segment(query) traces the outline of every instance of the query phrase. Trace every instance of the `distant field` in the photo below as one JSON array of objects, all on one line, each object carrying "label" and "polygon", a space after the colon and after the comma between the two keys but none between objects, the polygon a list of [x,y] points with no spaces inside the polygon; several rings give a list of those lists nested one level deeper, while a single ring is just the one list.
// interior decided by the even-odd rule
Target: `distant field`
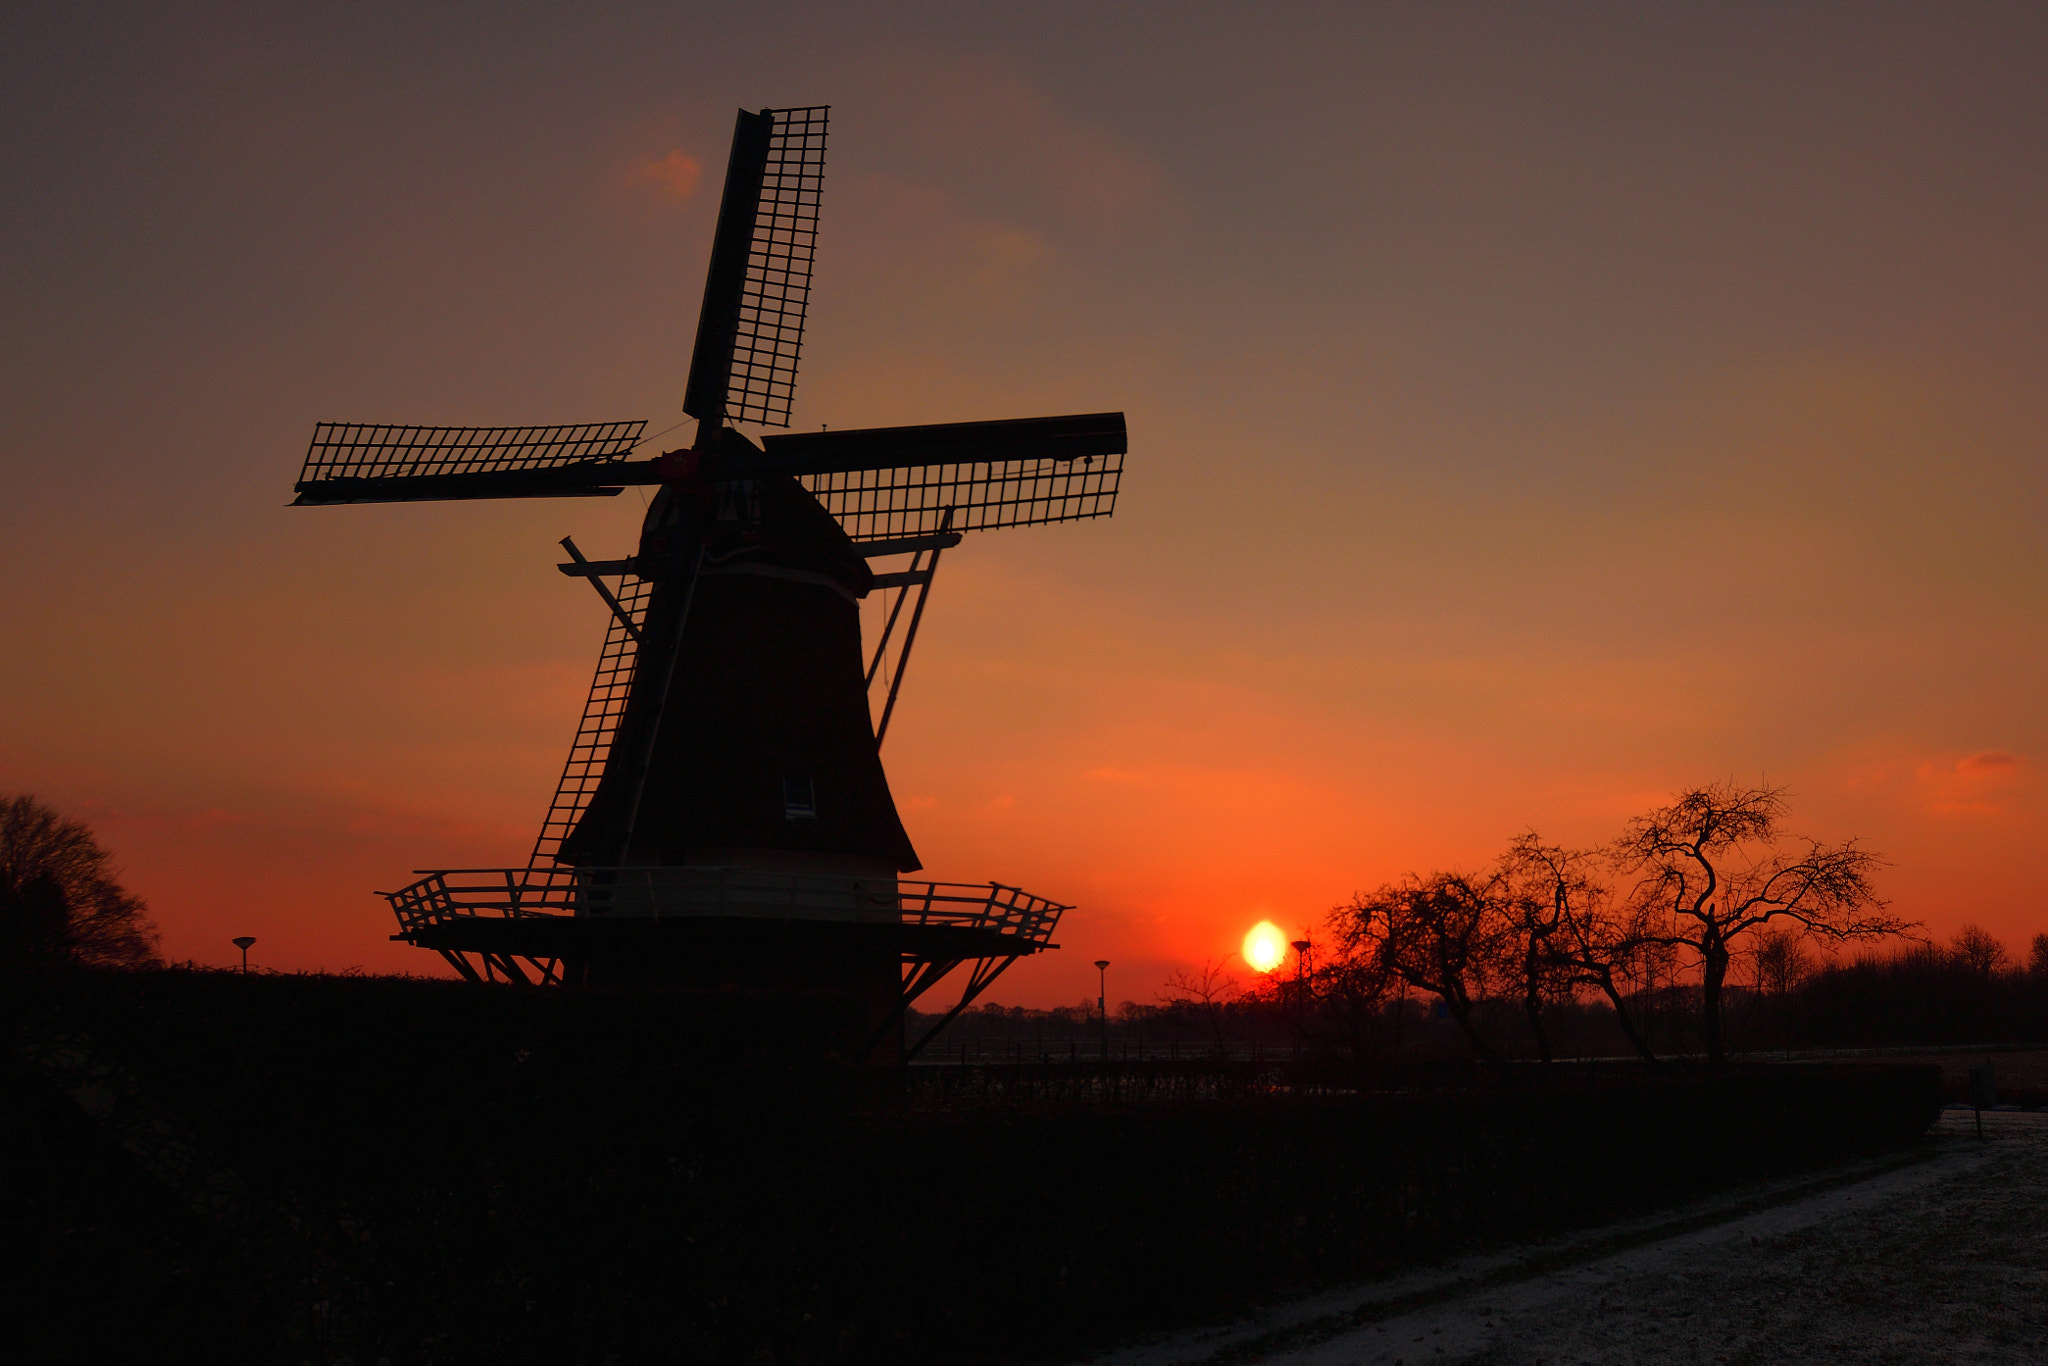
[{"label": "distant field", "polygon": [[2026,1052],[1950,1052],[1939,1054],[1887,1057],[1887,1061],[1936,1063],[1942,1067],[1944,1081],[1966,1081],[1968,1069],[1979,1064],[1991,1063],[2000,1083],[2039,1087],[2048,1086],[2048,1049]]},{"label": "distant field", "polygon": [[1968,1101],[1968,1073],[1971,1068],[1988,1062],[1993,1068],[1999,1101],[2033,1108],[2048,1105],[2048,1048],[2025,1051],[1960,1051],[1948,1050],[1914,1053],[1887,1051],[1871,1060],[1887,1063],[1936,1065],[1941,1069],[1943,1097],[1945,1102]]}]

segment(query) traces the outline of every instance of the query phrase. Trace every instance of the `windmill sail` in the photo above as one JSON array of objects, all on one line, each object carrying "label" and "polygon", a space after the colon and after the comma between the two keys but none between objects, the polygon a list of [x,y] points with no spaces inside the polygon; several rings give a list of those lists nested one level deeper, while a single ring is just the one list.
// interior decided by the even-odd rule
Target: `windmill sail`
[{"label": "windmill sail", "polygon": [[629,699],[638,657],[637,642],[625,623],[642,624],[652,583],[631,574],[624,574],[616,595],[623,618],[615,614],[611,619],[579,726],[565,767],[529,862],[530,870],[552,870],[564,839],[575,829],[600,782]]},{"label": "windmill sail", "polygon": [[788,425],[815,255],[829,107],[741,112],[737,121],[683,409],[707,424],[742,421],[774,426]]},{"label": "windmill sail", "polygon": [[605,486],[640,441],[646,422],[638,421],[495,428],[408,426],[360,423],[318,423],[295,489],[298,504],[410,501],[527,496],[571,496],[616,493],[618,488]]},{"label": "windmill sail", "polygon": [[945,529],[957,532],[1087,519],[1112,515],[1128,440],[1121,413],[767,436],[765,464],[788,467],[857,543],[927,535]]}]

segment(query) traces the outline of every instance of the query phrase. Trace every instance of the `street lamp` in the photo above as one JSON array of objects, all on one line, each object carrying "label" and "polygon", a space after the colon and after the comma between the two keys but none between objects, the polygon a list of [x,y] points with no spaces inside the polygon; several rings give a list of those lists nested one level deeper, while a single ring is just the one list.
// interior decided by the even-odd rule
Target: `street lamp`
[{"label": "street lamp", "polygon": [[254,936],[243,935],[233,938],[231,942],[241,950],[242,957],[241,972],[246,975],[248,965],[247,960],[248,949],[257,941]]},{"label": "street lamp", "polygon": [[1099,977],[1099,994],[1098,1005],[1101,1024],[1101,1056],[1106,1062],[1108,1050],[1106,1007],[1106,969],[1110,965],[1109,960],[1096,960],[1094,964],[1098,969]]}]

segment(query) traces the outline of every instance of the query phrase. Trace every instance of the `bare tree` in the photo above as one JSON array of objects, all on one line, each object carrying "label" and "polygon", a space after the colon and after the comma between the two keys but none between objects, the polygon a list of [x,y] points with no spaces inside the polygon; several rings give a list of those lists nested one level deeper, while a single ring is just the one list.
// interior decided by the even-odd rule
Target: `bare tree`
[{"label": "bare tree", "polygon": [[1991,977],[2007,970],[2012,966],[2011,956],[2001,941],[1980,926],[1972,923],[1962,926],[1951,942],[1950,955],[1955,962],[1977,976]]},{"label": "bare tree", "polygon": [[157,962],[157,933],[143,902],[120,887],[112,875],[109,856],[83,824],[67,819],[30,795],[0,800],[0,955],[15,965],[66,962],[95,966],[141,966]]},{"label": "bare tree", "polygon": [[2032,939],[2029,952],[2028,969],[2030,974],[2041,977],[2048,977],[2048,933],[2037,933]]},{"label": "bare tree", "polygon": [[[1616,906],[1598,852],[1571,850],[1547,844],[1532,830],[1514,840],[1500,862],[1501,876],[1508,885],[1524,947],[1525,1008],[1536,1026],[1540,989],[1589,987],[1606,998],[1626,1039],[1647,1062],[1658,1060],[1633,1018],[1623,981],[1646,976],[1645,953],[1651,948],[1641,910]],[[1545,1058],[1549,1057],[1547,1041],[1539,1026],[1538,1039]]]},{"label": "bare tree", "polygon": [[1228,1004],[1239,995],[1239,983],[1226,971],[1226,958],[1205,962],[1199,971],[1180,969],[1169,975],[1155,999],[1165,1006],[1198,1016],[1220,1055],[1226,1051],[1226,1012]]},{"label": "bare tree", "polygon": [[1355,1057],[1367,1057],[1398,1037],[1399,1017],[1390,1017],[1388,1006],[1397,979],[1376,953],[1356,954],[1339,952],[1328,957],[1313,973],[1317,1017],[1333,1024],[1350,1046]]},{"label": "bare tree", "polygon": [[1635,819],[1612,849],[1619,871],[1638,878],[1628,904],[1643,914],[1652,940],[1696,953],[1701,966],[1702,1024],[1710,1063],[1724,1063],[1722,992],[1737,939],[1776,919],[1800,925],[1806,933],[1833,941],[1878,939],[1906,931],[1912,924],[1886,914],[1870,883],[1882,860],[1850,841],[1831,846],[1787,836],[1780,827],[1788,806],[1783,789],[1725,784],[1684,791],[1670,804]]},{"label": "bare tree", "polygon": [[1802,934],[1790,928],[1767,927],[1757,932],[1751,952],[1755,970],[1755,988],[1761,994],[1777,998],[1787,996],[1813,974],[1815,967],[1812,957],[1804,948]]},{"label": "bare tree", "polygon": [[1376,957],[1385,969],[1415,987],[1436,994],[1480,1058],[1497,1063],[1501,1055],[1480,1035],[1473,1017],[1474,1004],[1501,980],[1503,952],[1512,950],[1512,926],[1502,906],[1498,879],[1478,880],[1458,873],[1435,873],[1424,879],[1411,875],[1332,911],[1331,926],[1347,954]]},{"label": "bare tree", "polygon": [[[1530,867],[1518,854],[1523,841],[1519,839],[1501,859],[1498,884],[1512,942],[1504,946],[1502,968],[1511,971],[1520,994],[1525,1016],[1538,1047],[1538,1058],[1545,1063],[1554,1061],[1551,1041],[1543,1019],[1543,1008],[1549,998],[1570,992],[1570,978],[1563,968],[1556,942],[1563,930],[1564,900],[1545,867]],[[1532,879],[1524,874],[1533,871],[1539,874]]]}]

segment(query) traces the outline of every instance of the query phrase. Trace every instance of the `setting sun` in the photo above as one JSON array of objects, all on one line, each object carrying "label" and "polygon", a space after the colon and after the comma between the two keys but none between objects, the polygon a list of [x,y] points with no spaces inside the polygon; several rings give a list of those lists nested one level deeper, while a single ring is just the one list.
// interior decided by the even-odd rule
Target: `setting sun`
[{"label": "setting sun", "polygon": [[1270,921],[1262,921],[1247,933],[1241,949],[1245,960],[1256,970],[1262,973],[1271,972],[1283,962],[1289,946],[1284,931]]}]

